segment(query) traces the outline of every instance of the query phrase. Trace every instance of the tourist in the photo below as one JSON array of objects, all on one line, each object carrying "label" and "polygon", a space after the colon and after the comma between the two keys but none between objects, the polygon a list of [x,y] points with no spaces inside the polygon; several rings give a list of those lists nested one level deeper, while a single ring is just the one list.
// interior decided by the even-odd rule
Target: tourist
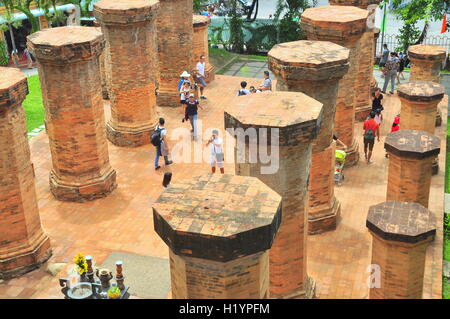
[{"label": "tourist", "polygon": [[374,111],[374,112],[379,109],[383,110],[384,109],[382,105],[383,95],[381,92],[380,88],[376,88],[376,90],[372,95],[372,111]]},{"label": "tourist", "polygon": [[181,88],[179,92],[180,98],[180,103],[182,107],[186,104],[186,101],[189,97],[191,88],[190,86],[190,82],[185,80],[183,83]]},{"label": "tourist", "polygon": [[340,140],[334,133],[333,136],[333,140],[336,141],[336,144],[340,144],[344,149],[345,150],[347,149],[347,145]]},{"label": "tourist", "polygon": [[195,95],[191,93],[185,105],[186,109],[185,111],[186,115],[189,119],[192,128],[191,131],[193,134],[193,140],[196,141],[197,133],[197,128],[196,128],[198,116],[198,108],[204,109],[200,106],[199,101],[195,99]]},{"label": "tourist", "polygon": [[377,140],[380,141],[379,134],[379,124],[374,120],[376,113],[372,111],[370,113],[370,119],[365,121],[363,127],[364,131],[363,136],[365,158],[368,164],[372,164],[371,158],[374,145],[375,141],[375,137],[377,137]]},{"label": "tourist", "polygon": [[[394,118],[393,124],[392,124],[390,132],[395,132],[399,130],[400,128],[400,114],[396,114],[398,115]],[[389,156],[387,152],[386,151],[385,157],[388,158]]]},{"label": "tourist", "polygon": [[200,97],[201,99],[205,99],[207,98],[203,95],[204,89],[207,86],[205,72],[206,65],[205,56],[201,55],[203,56],[200,56],[200,59],[196,66],[196,73],[195,75],[200,88]]},{"label": "tourist", "polygon": [[376,121],[379,126],[380,126],[383,119],[383,117],[381,113],[381,109],[377,109],[375,112],[375,119],[374,117],[375,123]]},{"label": "tourist", "polygon": [[400,53],[398,57],[399,59],[399,69],[397,75],[397,84],[400,84],[400,75],[403,81],[405,78],[403,74],[404,69],[405,65],[405,61],[406,57],[403,53]]},{"label": "tourist", "polygon": [[390,94],[394,94],[395,87],[395,83],[397,72],[399,69],[399,60],[396,53],[392,51],[383,71],[385,75],[385,78],[382,93],[386,93],[386,91],[389,81],[391,81],[391,89]]},{"label": "tourist", "polygon": [[254,86],[250,86],[250,90],[249,88],[250,93],[257,93],[257,91],[255,87]]},{"label": "tourist", "polygon": [[31,54],[28,49],[27,47],[26,47],[23,53],[27,61],[27,65],[28,69],[32,69],[33,61]]},{"label": "tourist", "polygon": [[174,162],[168,160],[169,151],[169,147],[166,136],[167,136],[167,131],[165,127],[165,122],[164,118],[159,118],[159,125],[157,125],[153,134],[152,133],[151,141],[154,146],[156,146],[156,153],[154,162],[155,170],[160,169],[159,160],[160,156],[163,156],[165,161],[165,165],[169,165]]},{"label": "tourist", "polygon": [[389,56],[389,52],[390,52],[388,49],[387,44],[383,44],[383,49],[382,54],[379,65],[379,67],[382,71],[382,67],[383,69],[385,65],[388,60]]},{"label": "tourist", "polygon": [[246,90],[247,82],[245,81],[243,81],[239,84],[241,85],[241,89],[237,91],[237,96],[248,95],[250,94],[250,92],[247,88]]},{"label": "tourist", "polygon": [[212,136],[208,141],[206,145],[206,146],[211,145],[210,147],[211,151],[211,165],[212,173],[216,173],[216,165],[220,168],[220,172],[224,175],[224,155],[222,147],[223,143],[222,139],[219,136],[219,131],[217,130],[213,130],[212,135]]},{"label": "tourist", "polygon": [[186,71],[182,71],[184,72],[180,75],[180,79],[178,83],[178,87],[177,91],[180,92],[181,89],[183,84],[185,81],[189,81],[190,76],[192,76]]},{"label": "tourist", "polygon": [[264,81],[262,85],[259,88],[260,91],[272,90],[272,85],[270,77],[269,71],[264,71]]}]

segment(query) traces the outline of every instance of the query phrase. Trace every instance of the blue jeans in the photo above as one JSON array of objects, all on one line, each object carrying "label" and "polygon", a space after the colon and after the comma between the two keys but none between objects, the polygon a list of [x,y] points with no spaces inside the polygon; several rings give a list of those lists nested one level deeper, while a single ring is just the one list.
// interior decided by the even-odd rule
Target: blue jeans
[{"label": "blue jeans", "polygon": [[395,87],[395,83],[397,71],[395,70],[390,70],[385,74],[385,78],[383,88],[383,90],[385,93],[388,86],[389,81],[391,81],[391,92],[394,92]]},{"label": "blue jeans", "polygon": [[[161,149],[159,145],[156,149],[156,153],[154,162],[155,166],[155,168],[159,166],[159,159],[161,155],[162,157],[161,153]],[[169,161],[168,156],[164,156],[165,163],[167,164]]]},{"label": "blue jeans", "polygon": [[197,123],[197,119],[198,115],[196,114],[194,115],[189,115],[189,118],[191,126],[193,130],[193,136],[196,137],[197,129],[196,127]]}]

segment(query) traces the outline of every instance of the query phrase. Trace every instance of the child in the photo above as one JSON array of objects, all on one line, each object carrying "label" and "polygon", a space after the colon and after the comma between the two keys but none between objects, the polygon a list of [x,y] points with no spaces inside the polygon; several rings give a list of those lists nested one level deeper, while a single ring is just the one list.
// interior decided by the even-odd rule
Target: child
[{"label": "child", "polygon": [[[398,131],[400,129],[399,124],[400,126],[400,114],[398,114],[394,119],[393,123],[391,127],[391,133],[394,132]],[[389,157],[388,153],[386,153],[385,156],[387,158]]]},{"label": "child", "polygon": [[381,113],[381,109],[377,109],[375,112],[375,117],[374,119],[376,123],[377,121],[377,124],[381,125],[381,123],[383,119],[383,117]]},{"label": "child", "polygon": [[190,82],[188,81],[184,81],[181,88],[179,94],[180,92],[180,103],[183,108],[183,105],[186,104],[186,100],[187,100],[190,94]]}]

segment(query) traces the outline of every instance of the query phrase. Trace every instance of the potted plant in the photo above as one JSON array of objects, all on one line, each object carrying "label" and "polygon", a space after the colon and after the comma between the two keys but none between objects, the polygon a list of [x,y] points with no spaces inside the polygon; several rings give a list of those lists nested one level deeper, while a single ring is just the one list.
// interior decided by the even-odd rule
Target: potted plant
[{"label": "potted plant", "polygon": [[85,256],[81,253],[78,253],[74,258],[75,267],[75,271],[80,275],[80,282],[86,282],[87,280],[86,274],[88,270],[88,264],[87,264]]},{"label": "potted plant", "polygon": [[121,296],[121,292],[119,288],[115,285],[113,285],[108,291],[108,299],[119,299]]}]

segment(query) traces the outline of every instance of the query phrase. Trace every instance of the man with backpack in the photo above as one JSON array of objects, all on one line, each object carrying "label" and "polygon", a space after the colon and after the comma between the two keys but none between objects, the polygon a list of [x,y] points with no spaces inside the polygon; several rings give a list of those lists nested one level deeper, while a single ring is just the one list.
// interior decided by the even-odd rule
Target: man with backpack
[{"label": "man with backpack", "polygon": [[376,116],[375,112],[371,111],[370,114],[370,119],[366,120],[364,123],[363,127],[364,131],[363,135],[364,139],[364,148],[365,158],[368,164],[372,164],[371,158],[374,145],[375,141],[375,137],[377,137],[377,140],[380,141],[379,126],[379,125],[375,120],[375,116]]},{"label": "man with backpack", "polygon": [[239,84],[241,85],[241,89],[237,92],[237,96],[248,95],[251,93],[247,88],[246,90],[247,82],[245,81],[243,81]]},{"label": "man with backpack", "polygon": [[169,152],[169,148],[166,137],[167,131],[164,126],[165,122],[164,118],[159,118],[159,125],[156,126],[155,130],[151,136],[151,142],[156,148],[156,153],[154,162],[155,166],[155,171],[161,168],[159,165],[159,160],[160,156],[163,156],[165,161],[165,165],[169,165],[174,163],[168,159]]}]

